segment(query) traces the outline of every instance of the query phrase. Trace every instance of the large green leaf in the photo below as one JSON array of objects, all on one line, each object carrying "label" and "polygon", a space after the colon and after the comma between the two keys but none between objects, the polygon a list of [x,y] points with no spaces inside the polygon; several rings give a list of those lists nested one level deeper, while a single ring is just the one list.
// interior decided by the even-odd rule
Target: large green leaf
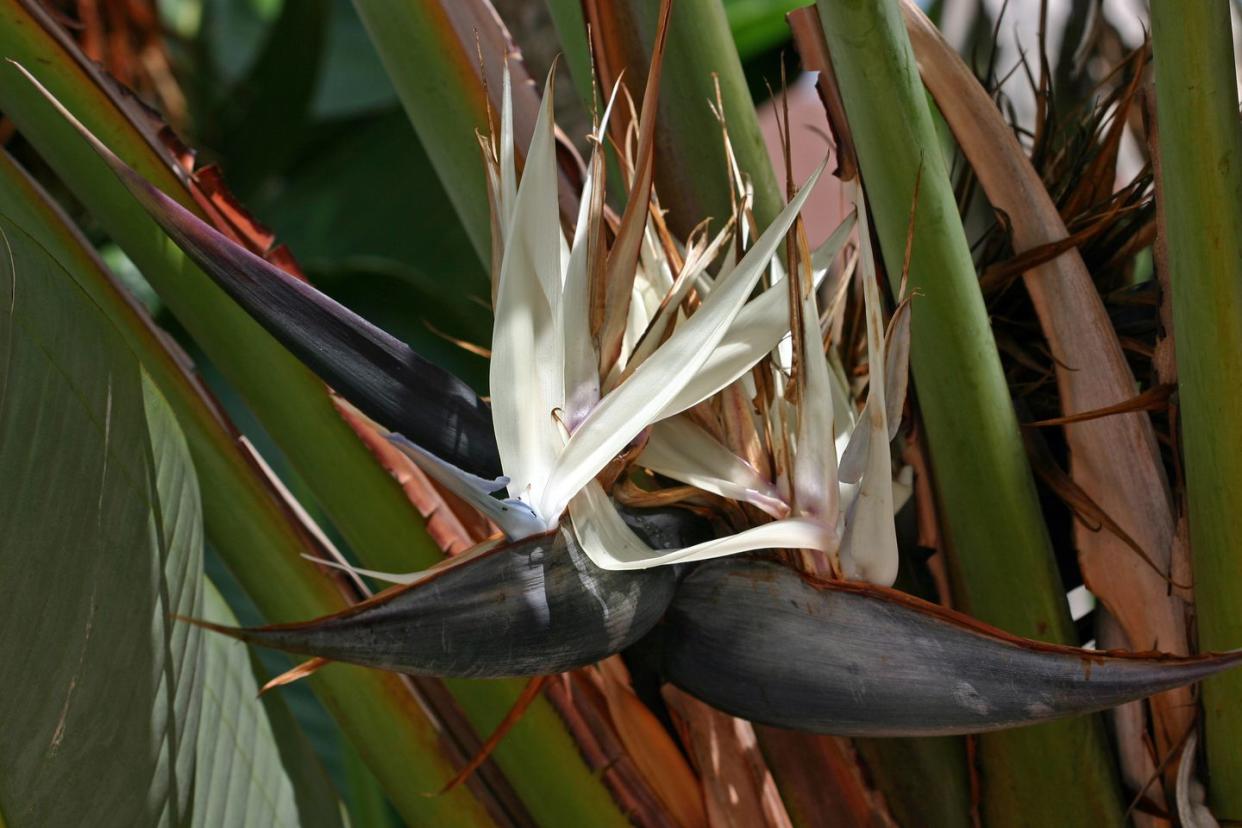
[{"label": "large green leaf", "polygon": [[[338,611],[347,605],[333,582],[300,557],[318,553],[319,547],[206,396],[177,355],[167,349],[161,335],[115,285],[79,235],[8,155],[0,152],[0,213],[14,218],[63,264],[79,289],[110,319],[169,401],[187,438],[201,482],[207,533],[268,619],[293,620]],[[409,822],[436,822],[451,813],[460,825],[487,822],[480,806],[466,787],[434,800],[420,795],[453,775],[453,765],[439,752],[437,735],[398,676],[342,667],[324,670],[310,680],[313,687],[366,759],[403,815]],[[282,728],[280,715],[271,714],[278,731]]]},{"label": "large green leaf", "polygon": [[[104,812],[117,824],[197,824],[341,825],[339,805],[316,774],[296,731],[278,734],[267,713],[246,650],[173,618],[199,615],[228,624],[236,621],[212,587],[202,591],[202,525],[199,489],[185,441],[169,406],[113,326],[45,249],[9,218],[1,218],[0,292],[10,309],[0,346],[0,436],[0,477],[22,485],[6,486],[0,495],[0,574],[13,597],[0,613],[7,635],[0,640],[0,657],[29,681],[12,681],[4,688],[0,724],[6,737],[0,750],[0,802],[12,825],[87,824]],[[305,785],[296,791],[286,763]]]},{"label": "large green leaf", "polygon": [[[309,826],[341,826],[341,810],[321,769],[306,766],[301,760],[308,747],[294,732],[286,732],[284,744],[259,695],[250,653],[221,636],[207,636],[202,649],[202,707],[194,791],[194,824],[206,827],[222,825]],[[235,624],[237,620],[213,584],[206,582],[203,618],[221,624]],[[286,764],[302,770],[305,787],[297,789]]]},{"label": "large green leaf", "polygon": [[0,505],[0,577],[6,597],[0,610],[0,660],[7,676],[0,697],[0,806],[10,826],[89,824],[105,814],[116,824],[183,824],[189,815],[199,704],[197,677],[202,632],[171,620],[173,614],[196,614],[201,608],[201,526],[197,485],[182,437],[164,402],[113,328],[43,249],[13,222],[0,217],[0,302],[6,310],[0,329]]}]

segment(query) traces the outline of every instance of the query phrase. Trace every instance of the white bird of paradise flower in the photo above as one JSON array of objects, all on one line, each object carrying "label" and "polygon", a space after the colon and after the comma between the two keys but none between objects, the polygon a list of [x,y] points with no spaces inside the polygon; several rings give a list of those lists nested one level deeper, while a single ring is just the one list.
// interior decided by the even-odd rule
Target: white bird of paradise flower
[{"label": "white bird of paradise flower", "polygon": [[[604,569],[637,569],[771,548],[808,549],[830,554],[843,575],[889,584],[895,576],[897,563],[888,418],[884,396],[884,336],[865,225],[860,232],[865,284],[870,390],[858,429],[849,408],[834,426],[834,384],[840,385],[822,348],[806,348],[799,401],[790,415],[797,420],[792,482],[785,493],[682,414],[739,380],[790,336],[790,305],[785,273],[774,256],[824,169],[823,163],[738,261],[727,241],[735,220],[709,243],[691,243],[676,277],[659,243],[653,242],[646,209],[642,211],[644,249],[638,259],[621,354],[602,380],[595,343],[589,328],[589,246],[598,238],[605,129],[616,98],[616,90],[591,138],[594,146],[571,242],[561,231],[550,74],[520,183],[516,172],[510,82],[505,74],[499,138],[483,139],[493,208],[495,318],[490,373],[490,392],[496,438],[505,477],[487,481],[460,470],[394,433],[390,438],[434,479],[472,504],[513,540],[561,528],[572,533],[593,562]],[[596,475],[653,425],[637,464],[708,491],[752,503],[777,519],[684,549],[653,550],[626,525]],[[804,342],[821,343],[815,292],[810,286],[800,292]],[[816,275],[822,276],[854,227],[850,218],[816,254]],[[692,287],[701,301],[689,316],[678,308]],[[723,246],[730,250],[714,279],[707,269]],[[770,268],[769,286],[751,298]]]}]

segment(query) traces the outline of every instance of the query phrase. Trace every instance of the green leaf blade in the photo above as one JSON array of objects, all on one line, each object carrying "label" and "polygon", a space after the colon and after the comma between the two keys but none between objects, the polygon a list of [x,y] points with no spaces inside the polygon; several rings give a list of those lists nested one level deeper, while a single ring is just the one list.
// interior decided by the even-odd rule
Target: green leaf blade
[{"label": "green leaf blade", "polygon": [[[296,620],[341,610],[347,605],[337,587],[300,556],[320,552],[316,542],[270,484],[244,442],[234,433],[152,324],[108,276],[83,239],[7,154],[0,153],[0,214],[13,217],[66,267],[75,284],[112,322],[171,404],[186,436],[202,484],[203,508],[208,536],[263,613],[271,620]],[[366,757],[398,810],[408,821],[436,823],[451,814],[459,824],[482,825],[491,823],[479,802],[465,786],[437,799],[421,795],[454,774],[454,766],[440,753],[437,735],[397,676],[335,666],[322,671],[309,680],[344,732],[357,745],[381,745]],[[4,810],[12,825],[16,816]],[[0,337],[8,330],[0,324]]]},{"label": "green leaf blade", "polygon": [[194,684],[202,633],[173,624],[170,612],[197,610],[201,602],[201,535],[197,485],[184,441],[160,399],[117,334],[47,253],[13,221],[0,219],[7,254],[0,266],[0,291],[9,312],[0,331],[0,435],[0,476],[19,485],[6,485],[0,495],[0,572],[9,597],[0,613],[8,634],[0,640],[0,655],[8,667],[0,713],[5,740],[0,755],[0,801],[11,824],[84,824],[105,812],[125,824],[181,823],[188,817],[199,696]]}]

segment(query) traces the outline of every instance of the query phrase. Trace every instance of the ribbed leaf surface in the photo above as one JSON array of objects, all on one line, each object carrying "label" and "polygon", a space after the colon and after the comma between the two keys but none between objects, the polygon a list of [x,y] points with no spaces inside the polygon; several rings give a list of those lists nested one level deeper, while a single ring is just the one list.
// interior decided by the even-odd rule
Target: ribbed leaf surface
[{"label": "ribbed leaf surface", "polygon": [[[198,736],[194,794],[194,825],[205,827],[223,825],[258,825],[293,828],[305,824],[330,824],[334,815],[339,826],[339,812],[308,814],[304,820],[299,814],[293,783],[285,770],[276,736],[258,693],[259,688],[247,650],[220,636],[211,635],[204,641],[202,662],[204,673],[201,720],[202,726]],[[217,623],[236,624],[236,618],[213,585],[206,584],[203,618]]]},{"label": "ribbed leaf surface", "polygon": [[202,633],[171,621],[170,615],[200,611],[201,527],[197,487],[183,440],[164,403],[114,331],[58,265],[16,225],[0,219],[0,441],[0,575],[6,596],[0,608],[0,663],[6,665],[0,695],[0,806],[8,825],[185,824],[188,813],[199,697],[194,682]]}]

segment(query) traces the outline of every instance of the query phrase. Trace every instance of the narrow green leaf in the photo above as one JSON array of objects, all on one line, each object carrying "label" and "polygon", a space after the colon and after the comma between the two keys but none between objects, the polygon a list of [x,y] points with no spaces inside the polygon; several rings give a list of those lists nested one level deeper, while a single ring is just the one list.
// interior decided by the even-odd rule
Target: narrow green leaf
[{"label": "narrow green leaf", "polygon": [[[489,133],[487,96],[478,78],[479,60],[494,64],[503,58],[507,46],[490,37],[495,27],[482,15],[475,27],[480,42],[461,37],[455,18],[466,19],[488,9],[476,0],[457,0],[457,8],[434,0],[417,0],[395,3],[384,0],[354,0],[355,6],[366,27],[421,142],[441,178],[450,199],[483,263],[490,261],[490,221],[484,167],[474,133]],[[493,92],[499,92],[500,78],[495,76]],[[494,107],[494,118],[499,118],[499,107]]]},{"label": "narrow green leaf", "polygon": [[325,51],[333,0],[297,0],[283,3],[279,17],[267,30],[262,48],[245,75],[229,89],[214,117],[205,120],[203,142],[219,151],[229,162],[227,167],[230,184],[240,192],[250,193],[270,175],[291,162],[290,144],[304,132]]},{"label": "narrow green leaf", "polygon": [[[1238,103],[1228,1],[1222,0],[1181,3],[1158,0],[1152,4],[1161,176],[1159,196],[1166,225],[1179,388],[1181,437],[1185,459],[1199,644],[1201,649],[1242,645],[1242,557],[1237,549],[1242,536],[1242,390],[1242,140],[1237,119]],[[1242,735],[1242,676],[1230,675],[1204,683],[1203,704],[1211,803],[1219,820],[1242,820]]]},{"label": "narrow green leaf", "polygon": [[[864,183],[894,291],[901,277],[910,211],[916,183],[921,178],[911,257],[910,289],[921,296],[912,314],[912,367],[935,475],[937,501],[953,565],[958,604],[969,613],[1016,634],[1064,643],[1073,641],[1068,611],[967,243],[911,49],[895,0],[819,2],[819,11],[860,158]],[[1121,813],[1111,756],[1098,718],[1086,718],[980,738],[984,820],[1035,825],[1094,825],[1120,822]],[[1075,756],[1075,762],[1048,761],[1048,756]]]}]

